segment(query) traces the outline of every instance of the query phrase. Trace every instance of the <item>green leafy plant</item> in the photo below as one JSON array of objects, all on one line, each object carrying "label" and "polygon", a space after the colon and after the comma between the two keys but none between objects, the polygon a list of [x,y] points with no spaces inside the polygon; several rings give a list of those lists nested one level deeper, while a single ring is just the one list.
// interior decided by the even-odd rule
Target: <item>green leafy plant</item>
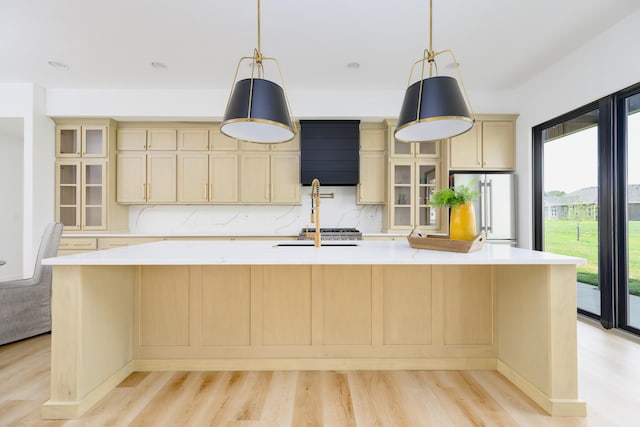
[{"label": "green leafy plant", "polygon": [[437,207],[453,207],[476,199],[479,195],[478,191],[473,191],[468,185],[460,185],[453,188],[447,188],[434,192],[431,196],[429,203],[430,206]]}]

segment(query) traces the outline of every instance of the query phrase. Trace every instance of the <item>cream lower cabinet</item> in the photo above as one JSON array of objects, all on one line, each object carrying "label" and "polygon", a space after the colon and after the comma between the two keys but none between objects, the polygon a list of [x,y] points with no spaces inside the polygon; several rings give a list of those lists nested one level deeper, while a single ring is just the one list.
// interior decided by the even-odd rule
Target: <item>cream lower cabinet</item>
[{"label": "cream lower cabinet", "polygon": [[440,160],[394,160],[389,163],[389,182],[387,208],[387,216],[388,230],[399,231],[410,231],[414,229],[435,232],[442,232],[445,227],[442,219],[443,209],[430,207],[428,203],[433,193],[440,188],[441,176]]},{"label": "cream lower cabinet", "polygon": [[141,153],[137,152],[122,152],[117,155],[117,202],[122,203],[175,203],[177,199],[176,184],[176,154],[172,152]]},{"label": "cream lower cabinet", "polygon": [[216,152],[215,154],[199,153],[183,153],[178,156],[178,174],[177,179],[179,203],[233,203],[238,201],[238,155],[234,153]]}]

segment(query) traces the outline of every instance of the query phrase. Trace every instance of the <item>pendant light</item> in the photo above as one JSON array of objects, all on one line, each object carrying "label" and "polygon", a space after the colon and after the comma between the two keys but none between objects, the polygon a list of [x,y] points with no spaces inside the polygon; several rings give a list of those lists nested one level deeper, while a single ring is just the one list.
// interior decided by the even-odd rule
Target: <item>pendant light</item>
[{"label": "pendant light", "polygon": [[[226,109],[220,128],[221,132],[227,136],[241,140],[258,143],[279,143],[288,141],[294,138],[295,132],[285,91],[280,85],[264,78],[264,61],[274,61],[277,67],[281,83],[283,80],[278,61],[274,58],[263,57],[260,46],[260,0],[258,0],[258,46],[252,57],[242,57],[238,63]],[[243,63],[249,63],[251,70],[250,77],[238,81],[238,74]]]},{"label": "pendant light", "polygon": [[[423,58],[415,62],[410,70],[409,83],[405,95],[395,132],[395,138],[402,142],[414,142],[431,141],[448,138],[461,134],[471,129],[475,121],[475,117],[466,93],[456,58],[452,50],[434,52],[432,45],[432,35],[433,21],[432,0],[430,0],[429,19],[429,49],[424,51]],[[453,61],[460,83],[455,78],[447,76],[438,76],[435,58],[442,53],[449,53]],[[421,74],[419,82],[410,83],[417,64],[421,64]],[[425,78],[425,68],[428,63],[429,76]]]}]

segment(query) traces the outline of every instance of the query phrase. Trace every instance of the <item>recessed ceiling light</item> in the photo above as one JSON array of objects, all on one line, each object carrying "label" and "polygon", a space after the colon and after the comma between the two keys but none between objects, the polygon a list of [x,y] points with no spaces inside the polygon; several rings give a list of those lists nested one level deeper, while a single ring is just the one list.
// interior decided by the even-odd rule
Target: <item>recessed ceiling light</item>
[{"label": "recessed ceiling light", "polygon": [[347,64],[346,67],[350,69],[355,70],[359,69],[360,65],[360,63],[356,62],[351,62]]},{"label": "recessed ceiling light", "polygon": [[154,61],[150,63],[152,67],[158,70],[167,70],[168,68],[168,66],[162,62]]},{"label": "recessed ceiling light", "polygon": [[61,62],[55,61],[48,61],[48,65],[52,67],[53,68],[65,70],[69,70],[69,66]]}]

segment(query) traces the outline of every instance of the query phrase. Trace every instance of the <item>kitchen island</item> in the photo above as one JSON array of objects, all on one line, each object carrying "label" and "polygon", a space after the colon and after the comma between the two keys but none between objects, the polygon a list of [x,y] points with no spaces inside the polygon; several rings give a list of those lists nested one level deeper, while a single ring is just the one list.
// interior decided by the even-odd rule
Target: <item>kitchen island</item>
[{"label": "kitchen island", "polygon": [[489,244],[470,254],[411,249],[406,241],[323,242],[327,245],[315,249],[310,242],[242,241],[164,241],[48,259],[44,263],[53,265],[51,397],[43,406],[43,418],[74,418],[81,415],[133,371],[164,370],[294,370],[419,369],[498,370],[551,415],[584,416],[587,405],[578,399],[576,323],[576,267],[583,259]]}]

